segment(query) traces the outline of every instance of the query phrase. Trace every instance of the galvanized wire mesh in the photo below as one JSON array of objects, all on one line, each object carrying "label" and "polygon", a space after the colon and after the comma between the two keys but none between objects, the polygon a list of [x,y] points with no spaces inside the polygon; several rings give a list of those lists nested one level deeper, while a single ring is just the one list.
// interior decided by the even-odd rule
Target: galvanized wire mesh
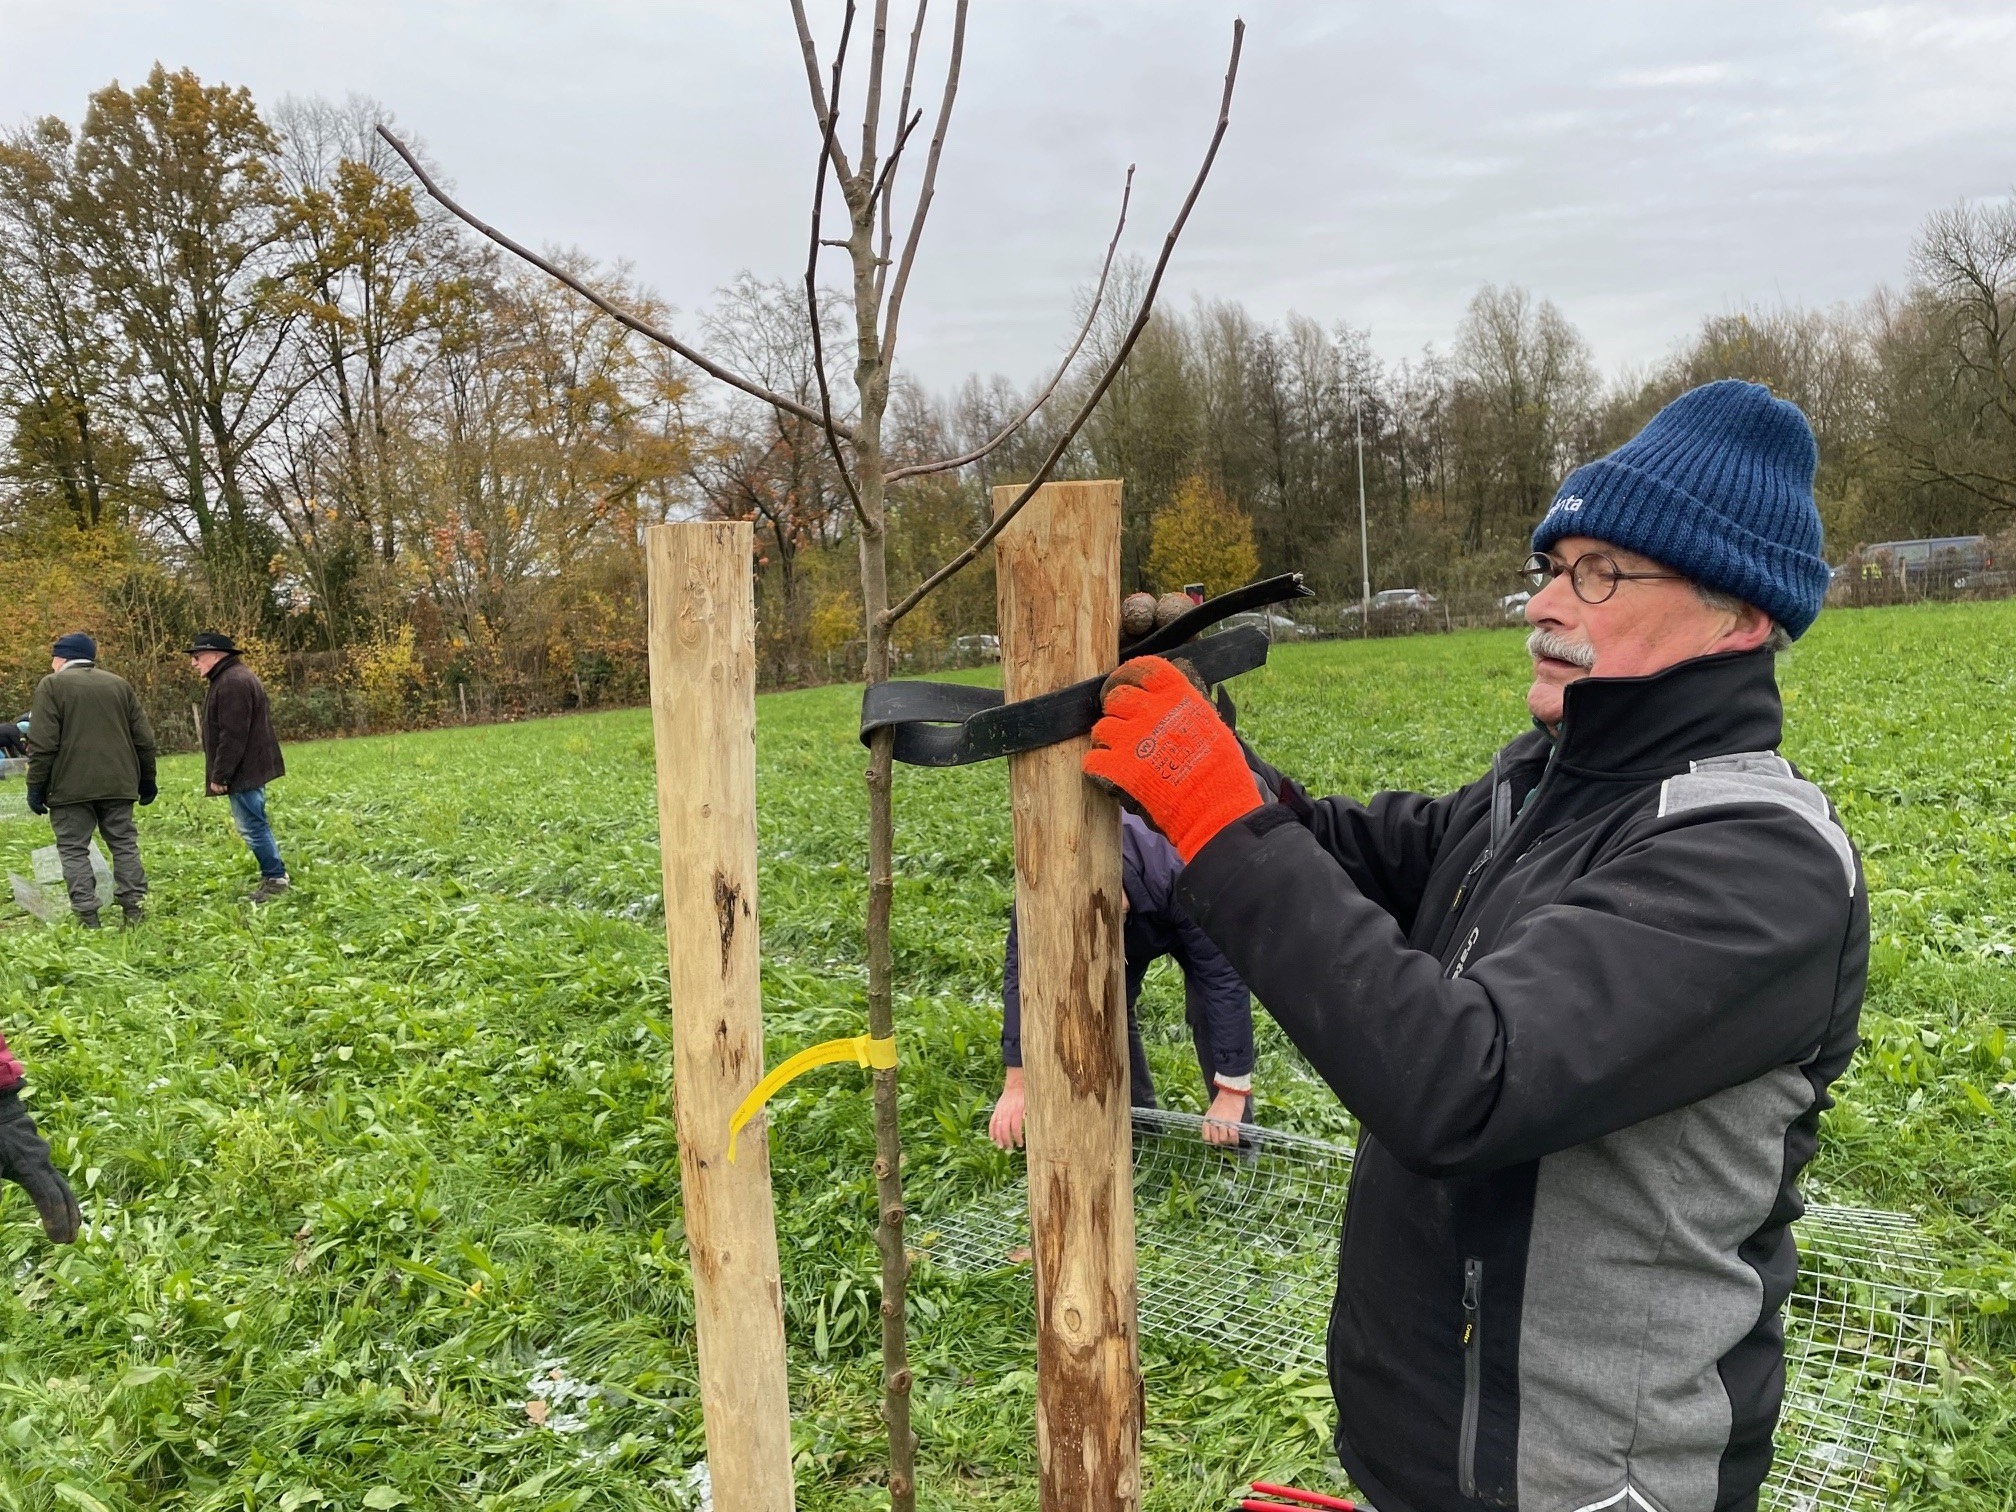
[{"label": "galvanized wire mesh", "polygon": [[1800,1276],[1786,1307],[1787,1383],[1768,1504],[1785,1512],[1847,1512],[1883,1502],[1886,1464],[1896,1438],[1908,1430],[1915,1408],[1934,1383],[1937,1319],[1934,1290],[1940,1271],[1933,1251],[1913,1220],[1905,1214],[1814,1204],[1794,1230],[1801,1250]]},{"label": "galvanized wire mesh", "polygon": [[[1248,1126],[1238,1150],[1205,1144],[1196,1115],[1159,1110],[1135,1110],[1134,1160],[1141,1324],[1144,1332],[1230,1346],[1250,1361],[1321,1368],[1324,1327],[1334,1279],[1335,1247],[1353,1155],[1349,1147],[1287,1132]],[[1815,1204],[1796,1228],[1803,1262],[1785,1313],[1787,1377],[1775,1468],[1764,1503],[1778,1512],[1863,1512],[1883,1499],[1885,1455],[1933,1378],[1936,1260],[1912,1219],[1906,1215]],[[937,1265],[956,1273],[979,1273],[1027,1263],[1027,1183],[1018,1177],[920,1230],[919,1246]]]},{"label": "galvanized wire mesh", "polygon": [[0,821],[28,817],[30,812],[26,803],[26,774],[29,764],[26,758],[0,758]]}]

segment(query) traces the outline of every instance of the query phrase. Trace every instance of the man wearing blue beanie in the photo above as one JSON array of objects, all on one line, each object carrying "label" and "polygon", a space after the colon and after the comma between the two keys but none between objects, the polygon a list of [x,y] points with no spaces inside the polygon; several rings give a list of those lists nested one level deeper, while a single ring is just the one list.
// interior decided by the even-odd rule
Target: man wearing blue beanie
[{"label": "man wearing blue beanie", "polygon": [[1453,794],[1311,799],[1241,747],[1179,671],[1151,657],[1126,663],[1109,681],[1087,768],[1125,791],[1186,858],[1177,896],[1361,1124],[1327,1347],[1342,1463],[1381,1512],[1751,1512],[1769,1468],[1784,1375],[1780,1309],[1796,1278],[1797,1177],[1813,1153],[1828,1087],[1852,1056],[1867,968],[1868,914],[1858,858],[1825,797],[1777,754],[1783,720],[1773,654],[1811,626],[1829,580],[1811,491],[1816,446],[1801,411],[1756,385],[1720,381],[1679,396],[1621,449],[1570,474],[1532,538],[1530,731],[1501,750],[1487,775]]}]

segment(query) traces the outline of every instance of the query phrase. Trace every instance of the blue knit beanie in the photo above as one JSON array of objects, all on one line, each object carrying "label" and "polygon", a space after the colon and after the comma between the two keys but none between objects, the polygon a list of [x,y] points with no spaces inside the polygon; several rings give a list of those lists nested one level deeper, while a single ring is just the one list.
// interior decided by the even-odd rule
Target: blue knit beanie
[{"label": "blue knit beanie", "polygon": [[1766,613],[1796,639],[1818,616],[1832,575],[1822,556],[1822,528],[1812,491],[1818,448],[1800,408],[1772,396],[1766,387],[1737,380],[1720,380],[1690,390],[1667,404],[1629,443],[1568,475],[1531,539],[1534,551],[1544,551],[1568,535],[1595,538],[1644,555],[1707,588],[1737,597]]},{"label": "blue knit beanie", "polygon": [[52,657],[65,660],[96,660],[96,642],[88,633],[74,632],[59,637],[53,644]]}]

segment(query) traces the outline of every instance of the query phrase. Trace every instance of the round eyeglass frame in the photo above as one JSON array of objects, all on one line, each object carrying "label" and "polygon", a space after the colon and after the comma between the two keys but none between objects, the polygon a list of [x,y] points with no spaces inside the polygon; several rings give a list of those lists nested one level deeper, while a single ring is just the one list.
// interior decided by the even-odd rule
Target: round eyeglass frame
[{"label": "round eyeglass frame", "polygon": [[1571,563],[1563,563],[1548,553],[1534,551],[1523,566],[1521,575],[1535,593],[1542,591],[1556,576],[1567,575],[1575,596],[1587,605],[1600,605],[1613,597],[1621,581],[1684,580],[1684,574],[1668,571],[1628,571],[1620,568],[1613,558],[1602,552],[1586,552]]}]

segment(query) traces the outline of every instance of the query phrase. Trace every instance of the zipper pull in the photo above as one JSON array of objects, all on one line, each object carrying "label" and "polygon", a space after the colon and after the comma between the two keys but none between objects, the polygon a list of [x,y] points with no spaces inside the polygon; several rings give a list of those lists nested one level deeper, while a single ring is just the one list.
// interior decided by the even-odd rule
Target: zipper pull
[{"label": "zipper pull", "polygon": [[1461,1340],[1462,1347],[1467,1350],[1471,1347],[1475,1337],[1480,1314],[1481,1261],[1474,1259],[1466,1259],[1464,1269],[1464,1287],[1462,1299],[1463,1325]]},{"label": "zipper pull", "polygon": [[1459,909],[1471,883],[1492,858],[1493,851],[1488,845],[1467,870],[1462,879],[1449,906],[1449,911],[1452,915]]}]

